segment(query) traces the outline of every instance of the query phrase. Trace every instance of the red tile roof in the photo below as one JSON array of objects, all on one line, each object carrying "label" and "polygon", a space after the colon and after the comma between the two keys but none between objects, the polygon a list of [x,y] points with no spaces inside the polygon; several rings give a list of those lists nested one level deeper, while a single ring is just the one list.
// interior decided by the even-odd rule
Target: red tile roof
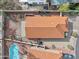
[{"label": "red tile roof", "polygon": [[62,51],[58,50],[49,50],[51,49],[47,50],[39,48],[30,48],[29,51],[30,54],[28,55],[28,59],[61,59],[62,57]]},{"label": "red tile roof", "polygon": [[68,20],[68,17],[64,16],[65,17],[59,16],[27,16],[25,20],[26,24],[25,27],[26,27],[25,31],[26,29],[26,37],[29,38],[64,38],[64,32],[68,32],[67,24]]}]

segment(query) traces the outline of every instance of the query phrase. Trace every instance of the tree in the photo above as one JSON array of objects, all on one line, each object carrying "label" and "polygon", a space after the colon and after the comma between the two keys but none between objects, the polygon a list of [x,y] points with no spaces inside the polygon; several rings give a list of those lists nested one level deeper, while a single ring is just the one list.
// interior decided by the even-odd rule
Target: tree
[{"label": "tree", "polygon": [[69,11],[69,3],[65,3],[65,4],[60,5],[59,10],[61,12],[65,12]]},{"label": "tree", "polygon": [[74,8],[78,11],[79,11],[79,5]]},{"label": "tree", "polygon": [[14,2],[13,0],[4,0],[0,2],[0,9],[9,10],[18,10],[22,9],[22,7]]},{"label": "tree", "polygon": [[75,3],[71,3],[69,7],[71,11],[72,10],[76,10],[75,9],[76,4]]},{"label": "tree", "polygon": [[69,8],[72,10],[78,10],[79,12],[79,3],[71,3]]}]

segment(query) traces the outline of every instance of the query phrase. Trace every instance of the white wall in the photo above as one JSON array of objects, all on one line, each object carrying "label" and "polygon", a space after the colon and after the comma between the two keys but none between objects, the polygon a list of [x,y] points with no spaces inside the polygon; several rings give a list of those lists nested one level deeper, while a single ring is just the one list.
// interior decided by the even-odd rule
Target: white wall
[{"label": "white wall", "polygon": [[3,25],[2,17],[1,15],[0,18],[0,39],[2,39],[2,25],[3,27],[2,23]]},{"label": "white wall", "polygon": [[22,37],[26,37],[25,26],[25,21],[21,21],[21,35]]}]

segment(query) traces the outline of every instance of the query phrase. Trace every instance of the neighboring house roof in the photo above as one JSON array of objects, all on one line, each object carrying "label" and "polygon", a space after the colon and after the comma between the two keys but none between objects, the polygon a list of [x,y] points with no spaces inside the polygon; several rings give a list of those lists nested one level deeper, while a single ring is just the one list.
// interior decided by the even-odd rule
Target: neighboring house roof
[{"label": "neighboring house roof", "polygon": [[57,5],[65,3],[64,2],[64,0],[51,0],[51,5]]},{"label": "neighboring house roof", "polygon": [[74,3],[79,3],[79,0],[71,0],[73,4]]},{"label": "neighboring house roof", "polygon": [[30,48],[29,48],[28,52],[31,54],[28,55],[28,59],[61,59],[62,57],[62,51],[60,50],[52,50],[48,49],[46,50],[42,48],[38,48],[32,47]]},{"label": "neighboring house roof", "polygon": [[19,2],[27,2],[29,0],[19,0]]},{"label": "neighboring house roof", "polygon": [[26,22],[25,20],[26,24],[25,26],[26,28],[26,37],[29,38],[64,38],[64,32],[67,32],[68,31],[67,24],[68,18],[64,16],[65,17],[59,16],[26,16]]},{"label": "neighboring house roof", "polygon": [[46,4],[46,0],[19,0],[19,2],[28,2],[30,4],[36,3],[39,4]]},{"label": "neighboring house roof", "polygon": [[59,5],[65,3],[74,3],[78,1],[75,0],[51,0],[51,5]]}]

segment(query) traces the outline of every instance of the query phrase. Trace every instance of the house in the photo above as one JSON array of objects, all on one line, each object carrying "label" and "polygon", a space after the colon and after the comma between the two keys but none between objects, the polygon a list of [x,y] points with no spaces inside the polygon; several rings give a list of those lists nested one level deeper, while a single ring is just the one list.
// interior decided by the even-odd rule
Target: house
[{"label": "house", "polygon": [[79,3],[79,0],[72,0],[72,3]]},{"label": "house", "polygon": [[26,24],[25,23],[26,37],[29,38],[64,38],[65,37],[65,33],[68,32],[68,17],[64,16],[26,16],[25,20]]},{"label": "house", "polygon": [[63,55],[61,50],[52,50],[48,49],[46,50],[42,48],[31,47],[31,49],[30,47],[28,51],[29,53],[27,59],[62,59],[62,55]]}]

